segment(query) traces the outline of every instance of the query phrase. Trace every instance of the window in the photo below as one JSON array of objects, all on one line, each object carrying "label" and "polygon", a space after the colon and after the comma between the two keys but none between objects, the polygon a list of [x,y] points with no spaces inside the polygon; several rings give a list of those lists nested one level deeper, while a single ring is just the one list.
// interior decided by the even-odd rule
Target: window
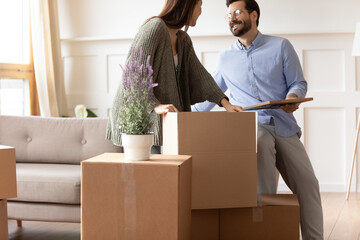
[{"label": "window", "polygon": [[0,46],[0,114],[13,115],[39,115],[37,100],[35,80],[33,68],[32,51],[30,35],[30,19],[29,0],[0,0],[0,31],[1,31]]}]

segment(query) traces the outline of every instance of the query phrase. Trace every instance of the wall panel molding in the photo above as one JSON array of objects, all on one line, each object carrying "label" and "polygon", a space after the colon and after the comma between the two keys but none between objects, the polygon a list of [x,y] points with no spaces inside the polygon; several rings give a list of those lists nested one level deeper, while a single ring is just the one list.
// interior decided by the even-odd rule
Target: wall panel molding
[{"label": "wall panel molding", "polygon": [[123,67],[125,66],[127,55],[127,53],[123,53],[121,54],[111,54],[107,55],[107,94],[115,95],[116,91],[121,80],[122,72],[120,65]]},{"label": "wall panel molding", "polygon": [[303,52],[303,69],[304,75],[308,82],[309,90],[318,92],[337,91],[345,91],[345,53],[343,49],[304,49]]}]

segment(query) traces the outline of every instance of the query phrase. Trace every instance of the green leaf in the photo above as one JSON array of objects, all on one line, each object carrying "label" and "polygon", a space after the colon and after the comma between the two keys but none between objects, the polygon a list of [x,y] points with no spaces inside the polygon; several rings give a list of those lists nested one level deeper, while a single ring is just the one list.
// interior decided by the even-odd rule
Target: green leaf
[{"label": "green leaf", "polygon": [[88,116],[86,117],[90,118],[94,117],[98,117],[94,112],[88,109],[86,109],[86,110],[88,114]]}]

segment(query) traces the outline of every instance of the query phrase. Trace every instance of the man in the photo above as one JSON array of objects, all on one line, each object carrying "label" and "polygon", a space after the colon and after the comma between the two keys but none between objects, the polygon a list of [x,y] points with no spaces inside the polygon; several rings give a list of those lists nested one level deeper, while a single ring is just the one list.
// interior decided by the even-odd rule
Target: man
[{"label": "man", "polygon": [[[215,80],[223,91],[230,90],[230,102],[235,105],[242,106],[247,106],[270,100],[297,98],[305,97],[307,89],[307,83],[304,78],[299,60],[293,47],[287,39],[260,34],[258,30],[260,11],[257,3],[253,0],[227,0],[228,14],[227,14],[230,30],[238,39],[230,48],[221,53],[218,65],[214,75]],[[277,184],[275,166],[276,166],[289,188],[298,196],[300,207],[301,227],[303,240],[316,239],[323,239],[323,219],[318,180],[315,175],[307,154],[300,140],[301,131],[292,113],[298,108],[298,104],[289,104],[278,109],[272,110],[258,110],[258,193],[276,193]],[[192,111],[208,111],[215,105],[208,102],[193,105]]]}]

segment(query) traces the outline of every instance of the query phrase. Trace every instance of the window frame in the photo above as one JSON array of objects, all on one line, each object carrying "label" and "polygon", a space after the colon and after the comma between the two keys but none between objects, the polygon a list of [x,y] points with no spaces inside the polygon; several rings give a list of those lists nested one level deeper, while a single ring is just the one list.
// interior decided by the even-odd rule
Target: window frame
[{"label": "window frame", "polygon": [[6,78],[10,80],[13,79],[27,79],[29,84],[29,89],[30,115],[40,116],[40,111],[37,92],[36,81],[34,68],[33,51],[32,47],[31,26],[29,18],[30,32],[30,36],[29,40],[30,42],[29,48],[30,46],[30,59],[29,64],[7,63],[0,63],[0,78]]}]

